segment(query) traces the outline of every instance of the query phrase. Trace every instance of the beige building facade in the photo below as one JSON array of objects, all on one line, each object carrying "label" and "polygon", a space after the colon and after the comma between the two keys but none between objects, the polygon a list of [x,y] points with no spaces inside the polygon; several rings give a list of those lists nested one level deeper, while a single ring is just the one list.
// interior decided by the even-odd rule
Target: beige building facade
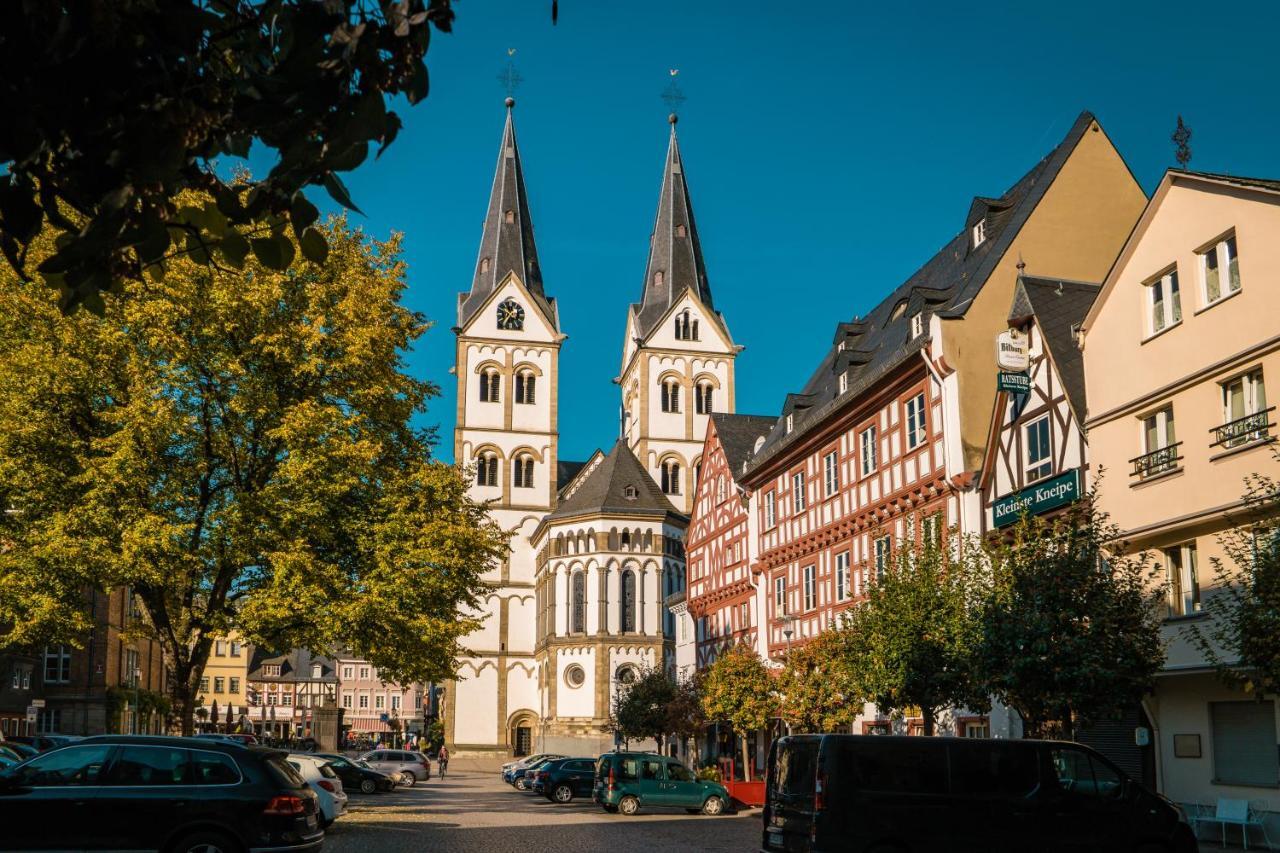
[{"label": "beige building facade", "polygon": [[[249,662],[252,651],[244,642],[239,633],[233,630],[225,636],[215,639],[199,687],[197,704],[208,711],[216,701],[219,711],[218,727],[225,727],[227,708],[233,706],[233,723],[238,723],[245,714],[248,703],[248,682]],[[205,723],[212,725],[215,721],[206,719]]]},{"label": "beige building facade", "polygon": [[1213,807],[1219,798],[1244,799],[1267,814],[1272,837],[1280,830],[1280,714],[1275,697],[1258,698],[1226,687],[1186,636],[1189,626],[1209,627],[1204,605],[1215,593],[1215,564],[1225,558],[1221,537],[1236,528],[1257,525],[1242,501],[1249,474],[1280,475],[1275,448],[1275,409],[1267,400],[1267,387],[1280,379],[1280,183],[1172,170],[1165,175],[1104,283],[1081,331],[1088,402],[1086,422],[1092,467],[1101,471],[1099,499],[1131,551],[1144,552],[1162,570],[1168,616],[1163,628],[1169,655],[1145,710],[1154,724],[1159,788],[1173,800]]}]

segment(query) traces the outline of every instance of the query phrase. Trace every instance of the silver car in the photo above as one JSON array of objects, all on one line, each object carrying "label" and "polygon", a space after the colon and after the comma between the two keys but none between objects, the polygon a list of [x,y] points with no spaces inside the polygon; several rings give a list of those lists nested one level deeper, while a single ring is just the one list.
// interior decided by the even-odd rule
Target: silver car
[{"label": "silver car", "polygon": [[392,749],[381,749],[368,752],[359,757],[375,770],[387,774],[399,773],[403,778],[403,784],[411,787],[418,781],[427,781],[431,774],[431,765],[429,760],[423,753]]}]

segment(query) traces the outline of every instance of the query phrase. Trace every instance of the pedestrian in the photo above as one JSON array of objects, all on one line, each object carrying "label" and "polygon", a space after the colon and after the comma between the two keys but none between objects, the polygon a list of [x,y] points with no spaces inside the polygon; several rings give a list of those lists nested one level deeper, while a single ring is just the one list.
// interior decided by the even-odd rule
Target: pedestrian
[{"label": "pedestrian", "polygon": [[438,758],[440,773],[440,778],[443,780],[446,776],[449,759],[449,752],[446,746],[442,744],[438,753]]}]

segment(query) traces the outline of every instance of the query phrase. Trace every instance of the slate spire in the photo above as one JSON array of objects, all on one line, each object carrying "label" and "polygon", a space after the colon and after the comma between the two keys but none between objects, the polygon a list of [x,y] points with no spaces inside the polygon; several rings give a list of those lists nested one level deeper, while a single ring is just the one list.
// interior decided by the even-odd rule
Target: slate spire
[{"label": "slate spire", "polygon": [[538,261],[526,189],[513,121],[514,98],[508,97],[506,101],[507,113],[472,285],[470,292],[460,295],[458,325],[462,328],[509,273],[514,273],[554,321],[554,314],[543,291],[541,271]]},{"label": "slate spire", "polygon": [[653,326],[686,289],[692,290],[710,311],[714,308],[676,133],[676,117],[673,113],[669,118],[671,130],[660,195],[646,268],[642,299],[637,309],[639,337],[646,337]]}]

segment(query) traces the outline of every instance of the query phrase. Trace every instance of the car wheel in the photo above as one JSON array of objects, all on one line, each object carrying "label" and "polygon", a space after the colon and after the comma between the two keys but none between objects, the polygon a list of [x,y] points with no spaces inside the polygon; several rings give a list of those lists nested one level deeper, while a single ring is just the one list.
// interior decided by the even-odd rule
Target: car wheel
[{"label": "car wheel", "polygon": [[552,794],[554,801],[562,804],[571,802],[573,798],[573,792],[571,787],[566,784],[562,784],[555,787]]},{"label": "car wheel", "polygon": [[702,809],[703,814],[714,816],[721,815],[724,811],[724,801],[718,796],[714,795],[709,797],[704,803]]},{"label": "car wheel", "polygon": [[417,779],[415,774],[411,772],[405,772],[402,774],[403,784],[407,787],[413,787],[416,783]]},{"label": "car wheel", "polygon": [[636,796],[628,795],[622,798],[618,805],[618,811],[625,815],[630,816],[635,815],[639,810],[640,806],[640,802]]},{"label": "car wheel", "polygon": [[515,783],[515,786],[517,790],[523,791],[527,789],[524,778],[518,778]]},{"label": "car wheel", "polygon": [[372,794],[376,792],[377,786],[375,781],[371,779],[362,779],[359,786],[361,792],[364,794]]},{"label": "car wheel", "polygon": [[239,853],[241,848],[231,839],[225,835],[212,831],[199,831],[182,837],[171,849],[171,853]]}]

